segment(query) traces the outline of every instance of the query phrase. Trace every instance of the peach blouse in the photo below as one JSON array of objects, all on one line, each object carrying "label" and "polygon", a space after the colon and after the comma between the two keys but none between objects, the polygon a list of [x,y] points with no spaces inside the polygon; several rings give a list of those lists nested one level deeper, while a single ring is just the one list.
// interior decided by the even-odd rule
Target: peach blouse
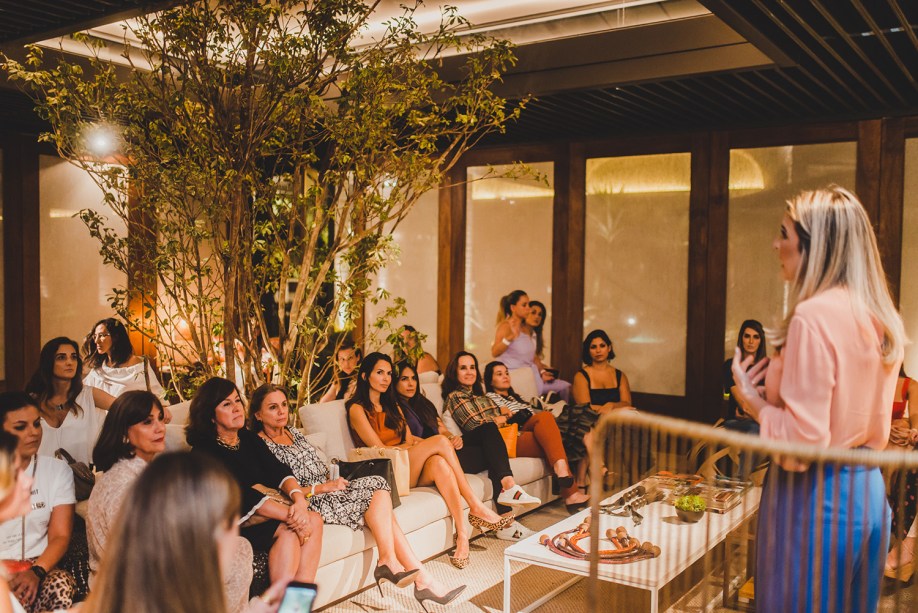
[{"label": "peach blouse", "polygon": [[827,290],[798,304],[790,323],[784,348],[771,360],[766,377],[766,405],[760,411],[761,436],[769,439],[845,448],[864,446],[876,449],[886,448],[891,424],[892,402],[900,364],[883,364],[881,352],[882,332],[876,324],[856,317],[848,289],[839,287]]}]

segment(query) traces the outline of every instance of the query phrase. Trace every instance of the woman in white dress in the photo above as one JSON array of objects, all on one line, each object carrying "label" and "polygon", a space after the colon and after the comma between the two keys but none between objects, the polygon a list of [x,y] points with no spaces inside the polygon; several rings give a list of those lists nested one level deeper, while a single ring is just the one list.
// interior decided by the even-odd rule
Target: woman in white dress
[{"label": "woman in white dress", "polygon": [[125,391],[144,390],[151,392],[161,399],[165,398],[165,391],[146,358],[135,355],[126,329],[123,323],[113,318],[105,318],[96,323],[85,339],[83,345],[83,359],[90,370],[83,380],[84,384],[102,390],[116,398]]},{"label": "woman in white dress", "polygon": [[[18,438],[0,429],[0,523],[16,518],[23,517],[31,511],[31,493],[32,479],[22,469],[17,451],[18,445]],[[0,566],[0,613],[24,613],[24,610],[16,598],[10,591],[8,580],[11,569]]]},{"label": "woman in white dress", "polygon": [[57,449],[64,449],[78,462],[91,463],[91,454],[107,410],[115,398],[111,395],[90,385],[84,385],[81,379],[82,367],[77,341],[64,337],[57,337],[46,343],[40,352],[39,365],[25,389],[36,402],[40,411],[43,436],[38,456],[54,456]]}]

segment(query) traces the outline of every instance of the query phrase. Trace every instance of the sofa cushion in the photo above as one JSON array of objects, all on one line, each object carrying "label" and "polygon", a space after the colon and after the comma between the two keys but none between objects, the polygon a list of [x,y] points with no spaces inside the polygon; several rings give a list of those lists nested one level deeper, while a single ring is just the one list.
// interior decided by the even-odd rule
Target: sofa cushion
[{"label": "sofa cushion", "polygon": [[171,423],[165,426],[165,451],[169,452],[178,451],[186,451],[190,449],[186,441],[185,432],[185,426],[182,424]]},{"label": "sofa cushion", "polygon": [[520,457],[510,459],[510,464],[515,480],[518,484],[523,485],[530,483],[550,474],[549,468],[545,460],[540,458]]},{"label": "sofa cushion", "polygon": [[309,433],[303,432],[303,433],[307,440],[315,449],[320,459],[323,463],[328,464],[327,443],[327,432],[319,432]]},{"label": "sofa cushion", "polygon": [[538,384],[535,378],[535,373],[532,367],[527,366],[511,370],[509,373],[511,380],[511,385],[516,393],[527,402],[538,396]]},{"label": "sofa cushion", "polygon": [[441,392],[442,389],[440,384],[436,382],[431,383],[420,383],[421,393],[433,403],[439,413],[442,413],[443,404],[443,400]]},{"label": "sofa cushion", "polygon": [[190,401],[186,401],[168,406],[168,409],[172,416],[171,424],[182,426],[186,425],[189,417]]},{"label": "sofa cushion", "polygon": [[298,411],[304,432],[311,434],[322,432],[326,434],[325,452],[328,458],[346,459],[348,451],[354,447],[350,434],[344,400],[337,400],[329,402],[303,405]]}]

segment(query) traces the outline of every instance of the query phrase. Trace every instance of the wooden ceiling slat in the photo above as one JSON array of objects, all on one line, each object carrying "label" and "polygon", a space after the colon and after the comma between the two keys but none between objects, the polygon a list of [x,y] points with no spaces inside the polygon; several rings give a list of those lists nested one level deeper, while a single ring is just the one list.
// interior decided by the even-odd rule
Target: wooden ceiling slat
[{"label": "wooden ceiling slat", "polygon": [[[854,6],[871,29],[874,35],[884,48],[914,89],[918,89],[918,84],[911,72],[905,65],[902,60],[892,47],[888,39],[885,31],[881,29],[871,15],[864,7],[860,0],[852,0]],[[893,92],[897,94],[903,104],[905,103],[905,99],[899,93],[896,88],[884,80]]]},{"label": "wooden ceiling slat", "polygon": [[679,109],[684,112],[688,112],[696,122],[702,123],[708,120],[708,116],[693,104],[692,100],[680,92],[675,91],[670,88],[666,82],[662,82],[639,86],[635,86],[641,89],[661,89],[668,96],[678,98],[682,103]]},{"label": "wooden ceiling slat", "polygon": [[916,53],[918,53],[918,35],[916,35],[914,27],[910,23],[901,6],[899,5],[898,0],[888,0],[890,7],[897,17],[903,30],[904,30],[915,49]]},{"label": "wooden ceiling slat", "polygon": [[[905,104],[905,99],[897,89],[889,80],[884,73],[866,53],[863,48],[854,41],[850,35],[834,17],[830,11],[824,6],[820,0],[812,0],[813,6],[820,14],[832,27],[849,48],[855,53],[874,74],[901,103]],[[891,56],[898,62],[898,56],[889,48],[888,50]],[[888,46],[888,42],[883,37],[882,42]],[[858,4],[857,0],[853,0],[856,6]],[[875,29],[875,34],[880,35]],[[913,78],[911,83],[915,84]],[[868,24],[872,23],[871,19]],[[865,22],[869,17],[868,15]]]},{"label": "wooden ceiling slat", "polygon": [[[790,106],[780,99],[772,95],[750,81],[742,73],[738,73],[731,76],[737,81],[746,86],[746,89],[756,92],[762,99],[766,99],[772,102],[772,104],[784,110],[788,115],[800,110]],[[716,79],[726,87],[730,88],[734,93],[748,100],[754,104],[761,106],[766,114],[773,114],[772,108],[767,105],[763,105],[759,100],[752,96],[741,88],[735,87],[731,84],[715,75],[713,78]]]},{"label": "wooden ceiling slat", "polygon": [[[806,102],[804,97],[797,95],[781,86],[776,80],[773,80],[763,71],[755,74],[755,76],[765,82],[773,91],[778,92],[780,96],[789,100],[793,100],[798,104],[804,107],[809,114],[813,115],[817,114],[817,109]],[[800,90],[798,86],[798,90],[805,94],[808,93],[804,90]],[[807,96],[812,100],[816,99],[811,96]],[[823,104],[823,111],[826,108]],[[790,84],[794,84],[791,80]]]},{"label": "wooden ceiling slat", "polygon": [[[727,101],[723,100],[722,93],[712,88],[706,83],[704,79],[696,79],[691,81],[685,80],[675,83],[684,86],[691,91],[697,96],[701,96],[709,106],[716,106],[720,108],[720,112],[722,116],[727,117],[732,121],[737,121],[741,116],[737,114],[741,111],[736,105],[732,105]],[[698,90],[705,90],[703,92]],[[705,91],[707,94],[703,95]]]},{"label": "wooden ceiling slat", "polygon": [[[789,28],[788,25],[778,18],[773,11],[764,6],[760,0],[751,0],[752,3],[776,25],[798,48],[821,68],[826,75],[847,91],[850,96],[859,103],[862,108],[868,106],[865,102],[842,78],[826,65],[824,61]],[[842,98],[829,87],[817,79],[813,79],[828,93],[844,104]],[[782,2],[782,6],[786,5]]]},{"label": "wooden ceiling slat", "polygon": [[599,94],[606,104],[610,104],[624,112],[624,121],[627,123],[637,124],[643,127],[653,127],[653,122],[642,115],[642,110],[639,106],[635,106],[633,102],[625,98],[620,91],[611,91],[603,89],[593,93]]},{"label": "wooden ceiling slat", "polygon": [[[785,10],[811,38],[831,56],[836,62],[881,103],[888,104],[887,100],[855,69],[847,59],[842,57],[840,53],[830,45],[820,33],[801,15],[784,1],[780,0],[780,4]],[[841,77],[837,75],[832,70],[832,75],[852,93],[854,92]],[[818,0],[810,0],[814,5]]]}]

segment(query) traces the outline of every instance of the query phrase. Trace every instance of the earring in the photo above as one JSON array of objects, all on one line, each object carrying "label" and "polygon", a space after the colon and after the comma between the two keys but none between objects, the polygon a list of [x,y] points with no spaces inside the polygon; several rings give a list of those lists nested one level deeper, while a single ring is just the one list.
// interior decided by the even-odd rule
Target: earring
[{"label": "earring", "polygon": [[129,444],[129,439],[126,435],[124,436],[123,437],[123,443],[125,444]]}]

